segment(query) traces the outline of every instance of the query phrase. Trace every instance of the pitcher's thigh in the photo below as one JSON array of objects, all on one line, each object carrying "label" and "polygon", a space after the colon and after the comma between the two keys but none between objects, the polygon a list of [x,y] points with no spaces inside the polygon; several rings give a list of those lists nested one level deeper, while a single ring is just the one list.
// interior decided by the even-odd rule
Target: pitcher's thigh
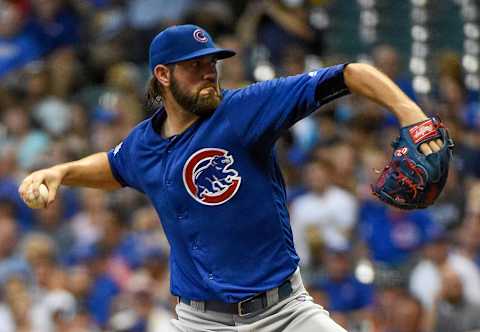
[{"label": "pitcher's thigh", "polygon": [[218,313],[198,311],[182,303],[181,303],[176,306],[176,312],[179,319],[172,319],[170,322],[172,326],[172,331],[179,332],[203,332],[207,331],[212,332],[237,332],[235,325],[231,318],[232,316],[230,315]]},{"label": "pitcher's thigh", "polygon": [[333,320],[328,313],[320,306],[311,301],[299,301],[298,305],[295,308],[294,318],[289,322],[284,331],[289,332],[348,332]]}]

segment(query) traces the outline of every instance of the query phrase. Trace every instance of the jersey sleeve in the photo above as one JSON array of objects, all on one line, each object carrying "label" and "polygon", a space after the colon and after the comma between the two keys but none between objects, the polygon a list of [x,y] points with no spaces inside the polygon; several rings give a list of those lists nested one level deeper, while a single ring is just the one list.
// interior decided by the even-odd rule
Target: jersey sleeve
[{"label": "jersey sleeve", "polygon": [[127,187],[125,186],[131,187],[143,193],[137,174],[135,167],[135,157],[133,148],[135,145],[135,136],[131,134],[121,142],[118,145],[107,152],[108,158],[113,176],[122,186]]},{"label": "jersey sleeve", "polygon": [[289,128],[296,122],[310,114],[323,105],[350,92],[344,82],[343,71],[346,64],[342,64],[324,68],[312,72],[253,84],[246,88],[233,91],[226,101],[227,105],[227,117],[231,126],[238,136],[247,144],[263,143],[262,144],[274,143],[284,130]]}]

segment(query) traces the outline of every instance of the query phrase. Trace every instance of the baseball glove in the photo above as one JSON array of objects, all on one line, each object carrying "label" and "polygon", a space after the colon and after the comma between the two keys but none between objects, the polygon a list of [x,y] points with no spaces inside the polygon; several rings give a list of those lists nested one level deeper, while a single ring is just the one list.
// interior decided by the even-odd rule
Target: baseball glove
[{"label": "baseball glove", "polygon": [[[414,209],[425,208],[434,203],[446,183],[450,160],[452,156],[453,143],[448,134],[447,130],[438,117],[433,117],[419,123],[401,128],[400,135],[392,144],[394,150],[391,162],[384,168],[378,180],[372,187],[373,194],[389,204],[402,209]],[[420,152],[419,145],[438,138],[444,143],[440,150],[427,156]]]}]

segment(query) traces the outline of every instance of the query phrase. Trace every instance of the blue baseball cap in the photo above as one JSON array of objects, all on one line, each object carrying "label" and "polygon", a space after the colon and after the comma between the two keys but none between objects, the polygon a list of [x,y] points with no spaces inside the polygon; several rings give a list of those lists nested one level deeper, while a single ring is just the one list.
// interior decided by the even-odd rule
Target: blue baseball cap
[{"label": "blue baseball cap", "polygon": [[203,29],[195,25],[176,25],[166,29],[157,34],[150,44],[149,53],[149,66],[152,73],[155,67],[160,64],[165,65],[189,60],[208,55],[216,55],[218,59],[222,59],[234,56],[236,54],[233,50],[217,48],[210,35]]}]

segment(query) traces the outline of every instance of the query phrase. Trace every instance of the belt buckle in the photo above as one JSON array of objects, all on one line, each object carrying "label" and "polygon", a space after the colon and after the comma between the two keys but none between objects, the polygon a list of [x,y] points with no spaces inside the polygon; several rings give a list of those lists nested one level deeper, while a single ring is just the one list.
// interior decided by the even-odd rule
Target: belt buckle
[{"label": "belt buckle", "polygon": [[245,303],[250,301],[255,298],[259,296],[261,296],[261,292],[260,294],[256,294],[244,300],[237,303],[237,309],[239,318],[240,317],[244,317],[250,314],[251,313],[243,313],[242,310],[242,305]]}]

